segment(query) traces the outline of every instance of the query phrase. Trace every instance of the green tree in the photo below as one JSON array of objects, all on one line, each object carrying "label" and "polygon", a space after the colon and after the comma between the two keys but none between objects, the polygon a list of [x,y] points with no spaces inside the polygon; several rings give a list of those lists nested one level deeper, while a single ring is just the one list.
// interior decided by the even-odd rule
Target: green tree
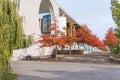
[{"label": "green tree", "polygon": [[26,42],[29,42],[26,39],[26,37],[22,35],[24,34],[22,28],[22,19],[19,15],[18,12],[18,7],[19,1],[17,0],[0,0],[0,80],[13,80],[7,76],[12,73],[11,72],[10,61],[10,57],[12,53],[13,49],[24,48],[26,46]]},{"label": "green tree", "polygon": [[120,39],[120,2],[119,4],[118,0],[111,0],[111,5],[112,17],[114,21],[117,26],[117,29],[116,27],[115,31],[116,36]]},{"label": "green tree", "polygon": [[[118,0],[111,0],[111,6],[112,16],[114,21],[117,26],[117,28],[115,30],[115,34],[118,38],[120,40],[120,4]],[[119,43],[119,44],[113,48],[113,49],[116,54],[114,54],[112,55],[118,58],[120,58],[120,41]]]},{"label": "green tree", "polygon": [[120,2],[119,4],[118,0],[111,0],[111,6],[112,16],[114,21],[118,28],[119,27],[120,29]]},{"label": "green tree", "polygon": [[120,2],[119,4],[118,0],[111,0],[111,5],[112,17],[114,21],[117,26],[117,29],[116,27],[115,31],[116,36],[120,39]]}]

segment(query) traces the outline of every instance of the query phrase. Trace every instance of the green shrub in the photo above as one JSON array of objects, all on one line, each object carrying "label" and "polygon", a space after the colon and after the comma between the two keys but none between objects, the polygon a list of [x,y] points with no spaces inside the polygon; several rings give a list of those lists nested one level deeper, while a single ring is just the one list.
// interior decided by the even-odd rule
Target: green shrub
[{"label": "green shrub", "polygon": [[118,44],[117,46],[116,46],[112,48],[111,47],[111,52],[112,56],[118,59],[120,59],[120,48]]},{"label": "green shrub", "polygon": [[111,55],[115,58],[120,59],[120,53],[118,53],[116,54]]},{"label": "green shrub", "polygon": [[16,80],[17,76],[16,74],[12,73],[7,73],[6,75],[6,72],[4,76],[1,76],[0,80]]}]

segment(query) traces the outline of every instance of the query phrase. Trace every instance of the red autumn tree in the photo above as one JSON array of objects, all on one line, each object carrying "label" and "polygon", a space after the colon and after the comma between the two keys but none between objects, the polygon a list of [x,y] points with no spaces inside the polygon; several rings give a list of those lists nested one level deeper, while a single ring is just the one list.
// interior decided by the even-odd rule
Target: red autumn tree
[{"label": "red autumn tree", "polygon": [[70,24],[70,28],[68,28],[66,29],[67,33],[68,34],[64,36],[64,39],[68,46],[69,46],[69,51],[71,57],[71,47],[73,44],[73,43],[78,41],[78,39],[75,34],[75,30],[73,26],[72,28],[72,24]]},{"label": "red autumn tree", "polygon": [[[81,28],[77,30],[76,31],[76,35],[79,40],[80,43],[84,43],[89,45],[93,47],[96,47],[104,51],[106,51],[106,49],[103,44],[101,40],[98,38],[97,37],[97,36],[92,34],[90,30],[88,29],[86,25],[81,25]],[[104,50],[103,48],[104,46]]]},{"label": "red autumn tree", "polygon": [[[52,27],[47,30],[54,32],[51,34],[45,34],[41,36],[40,40],[38,40],[38,44],[39,43],[42,45],[39,47],[44,47],[57,46],[55,47],[59,46],[62,47],[66,47],[68,45],[70,49],[70,56],[71,54],[71,45],[78,40],[76,36],[75,35],[75,31],[73,27],[72,29],[72,24],[70,24],[70,28],[65,29],[67,33],[67,34],[64,33],[58,30],[58,26],[56,24],[56,22],[52,24],[48,24]],[[56,55],[57,53],[57,47],[56,49]]]},{"label": "red autumn tree", "polygon": [[112,28],[110,28],[107,33],[105,39],[103,41],[106,46],[113,47],[117,45],[119,41],[120,40],[116,37]]},{"label": "red autumn tree", "polygon": [[[51,32],[53,32],[51,34],[47,34],[41,35],[39,41],[38,39],[38,43],[40,43],[40,47],[47,47],[56,46],[56,51],[55,55],[57,55],[57,46],[63,46],[64,47],[68,44],[66,43],[64,37],[65,39],[65,34],[62,32],[58,30],[58,27],[55,20],[55,23],[49,25],[52,27],[47,29]],[[57,57],[56,58],[57,60]]]},{"label": "red autumn tree", "polygon": [[102,41],[95,35],[91,35],[91,38],[89,46],[90,44],[92,47],[96,47],[101,50],[103,51],[107,51],[107,49],[104,45]]},{"label": "red autumn tree", "polygon": [[82,25],[81,24],[80,29],[76,30],[76,35],[78,39],[79,37],[79,42],[82,43],[86,43],[89,39],[90,34],[91,36],[91,31],[88,29],[86,25]]}]

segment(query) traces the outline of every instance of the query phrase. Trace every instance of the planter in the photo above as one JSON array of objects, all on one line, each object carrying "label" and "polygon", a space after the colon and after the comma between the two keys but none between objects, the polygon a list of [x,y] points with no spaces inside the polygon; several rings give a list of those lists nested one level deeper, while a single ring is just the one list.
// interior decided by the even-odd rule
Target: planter
[{"label": "planter", "polygon": [[80,54],[84,54],[84,50],[80,50]]}]

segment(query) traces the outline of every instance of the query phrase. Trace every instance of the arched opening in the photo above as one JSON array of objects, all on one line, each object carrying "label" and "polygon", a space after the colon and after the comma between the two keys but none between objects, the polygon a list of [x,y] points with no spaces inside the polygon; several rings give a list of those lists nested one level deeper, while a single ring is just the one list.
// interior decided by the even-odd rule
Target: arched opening
[{"label": "arched opening", "polygon": [[51,24],[53,18],[55,17],[53,7],[50,1],[51,0],[42,0],[41,5],[40,3],[39,14],[39,23],[40,29],[42,34],[47,34],[51,32],[47,29],[51,27],[50,26],[49,24]]}]

